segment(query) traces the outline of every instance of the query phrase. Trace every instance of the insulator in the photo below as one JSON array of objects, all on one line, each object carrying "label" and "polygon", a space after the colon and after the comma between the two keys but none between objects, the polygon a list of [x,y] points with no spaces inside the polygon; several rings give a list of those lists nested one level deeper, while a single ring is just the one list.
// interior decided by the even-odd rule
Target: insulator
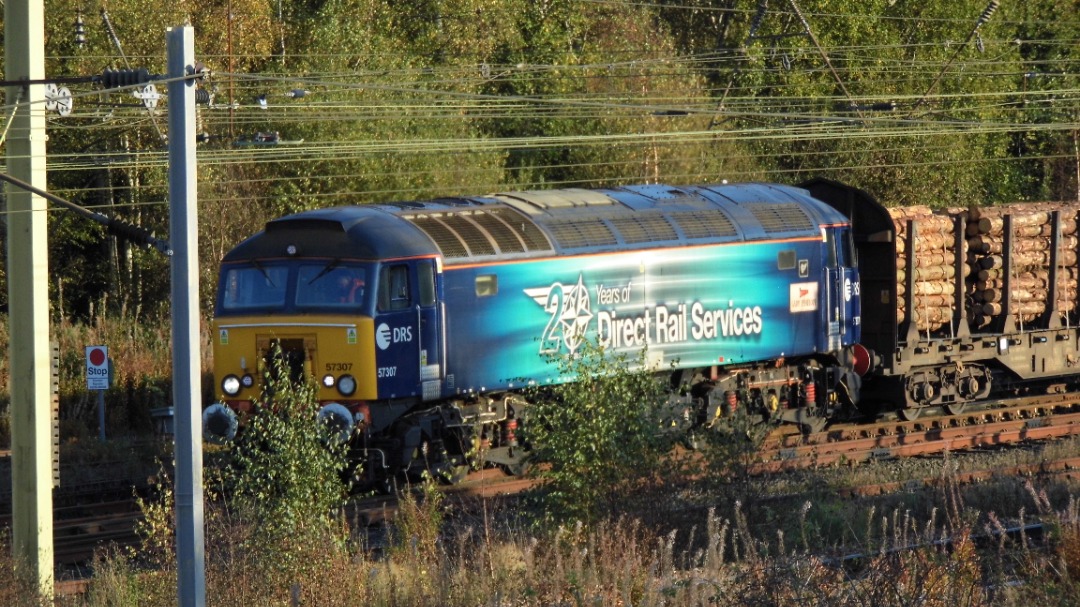
[{"label": "insulator", "polygon": [[760,0],[758,4],[757,9],[753,17],[749,28],[748,39],[752,39],[755,35],[762,22],[766,12],[768,0]]},{"label": "insulator", "polygon": [[115,88],[141,85],[150,82],[151,76],[148,69],[144,68],[132,69],[118,69],[116,70],[107,68],[103,72],[101,78],[101,82],[105,88]]},{"label": "insulator", "polygon": [[978,19],[977,26],[981,26],[981,25],[986,23],[997,9],[999,5],[999,0],[991,0],[991,1],[983,12]]},{"label": "insulator", "polygon": [[195,94],[195,98],[196,104],[203,105],[212,105],[213,99],[213,95],[208,91],[204,89],[196,89]]},{"label": "insulator", "polygon": [[512,447],[517,446],[516,431],[518,424],[518,420],[510,418],[506,420],[503,425],[503,445]]},{"label": "insulator", "polygon": [[84,21],[80,12],[78,12],[76,18],[74,25],[74,40],[77,46],[82,47],[86,45],[87,41]]}]

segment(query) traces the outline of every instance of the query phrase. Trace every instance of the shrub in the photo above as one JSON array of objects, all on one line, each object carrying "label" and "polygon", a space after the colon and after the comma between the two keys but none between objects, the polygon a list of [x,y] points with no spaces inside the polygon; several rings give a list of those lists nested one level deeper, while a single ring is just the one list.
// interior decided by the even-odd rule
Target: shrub
[{"label": "shrub", "polygon": [[558,361],[561,375],[576,377],[575,381],[535,391],[532,396],[535,403],[528,413],[527,436],[532,448],[529,458],[533,475],[540,480],[545,493],[542,505],[549,524],[571,518],[590,522],[621,511],[627,498],[656,478],[664,454],[670,450],[673,441],[661,429],[668,385],[646,367],[644,350],[634,362],[623,355],[614,355],[591,343],[585,343],[579,351]]},{"label": "shrub", "polygon": [[320,544],[327,536],[342,536],[338,517],[349,493],[342,472],[346,458],[346,444],[328,439],[329,433],[318,418],[316,387],[310,383],[292,383],[281,356],[277,356],[264,377],[264,392],[231,450],[229,465],[222,469],[221,484],[224,498],[240,525],[250,524],[253,531],[249,543],[268,568],[290,574],[314,563],[305,562],[301,555],[305,547]]}]

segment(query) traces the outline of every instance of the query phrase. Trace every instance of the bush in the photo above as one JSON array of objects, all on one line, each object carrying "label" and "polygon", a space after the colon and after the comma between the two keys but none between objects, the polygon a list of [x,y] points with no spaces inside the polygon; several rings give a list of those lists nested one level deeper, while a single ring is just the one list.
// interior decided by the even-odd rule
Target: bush
[{"label": "bush", "polygon": [[590,522],[621,512],[629,497],[656,479],[663,455],[672,447],[671,437],[661,431],[668,385],[646,367],[644,350],[633,363],[625,355],[613,355],[595,344],[585,343],[579,351],[558,361],[561,376],[577,377],[576,381],[546,388],[533,393],[534,406],[529,410],[526,431],[532,450],[529,457],[532,474],[540,480],[545,493],[542,505],[548,523],[555,523],[569,518]]},{"label": "bush", "polygon": [[229,465],[222,470],[221,483],[223,498],[240,524],[253,529],[249,542],[256,553],[264,557],[263,566],[287,574],[314,564],[300,557],[305,547],[322,544],[327,537],[343,537],[338,517],[349,493],[342,474],[346,458],[346,443],[327,439],[330,434],[319,419],[315,385],[309,383],[293,384],[280,355],[275,362],[264,376],[265,391],[255,404],[255,409],[233,446]]}]

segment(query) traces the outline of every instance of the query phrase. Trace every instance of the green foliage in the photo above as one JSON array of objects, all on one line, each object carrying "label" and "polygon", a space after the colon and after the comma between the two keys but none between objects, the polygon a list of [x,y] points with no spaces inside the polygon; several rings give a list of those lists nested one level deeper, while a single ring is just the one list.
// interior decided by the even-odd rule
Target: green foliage
[{"label": "green foliage", "polygon": [[535,391],[532,398],[537,402],[528,410],[526,431],[532,450],[530,454],[531,471],[543,484],[542,506],[548,523],[574,519],[591,522],[620,512],[628,497],[656,479],[656,475],[663,465],[661,456],[670,449],[671,440],[660,431],[667,391],[666,384],[647,368],[644,351],[635,360],[608,352],[594,343],[585,342],[576,353],[558,360],[560,376],[575,377],[575,381]]},{"label": "green foliage", "polygon": [[279,355],[264,377],[266,389],[232,448],[230,465],[221,472],[222,497],[235,515],[237,524],[251,526],[249,542],[266,569],[287,574],[317,565],[304,558],[306,549],[328,538],[341,538],[340,511],[347,497],[347,486],[342,477],[347,444],[328,440],[328,432],[317,416],[316,387],[311,383],[292,383],[284,363]]},{"label": "green foliage", "polygon": [[700,477],[703,483],[719,496],[717,507],[725,509],[736,509],[740,505],[749,507],[753,512],[757,511],[756,502],[764,491],[766,483],[761,477],[753,475],[753,466],[758,460],[758,455],[765,438],[774,427],[759,416],[747,414],[744,409],[737,409],[692,431],[691,439],[701,458],[685,458],[680,462],[688,468],[687,472]]},{"label": "green foliage", "polygon": [[136,496],[136,504],[143,516],[135,525],[135,532],[141,538],[142,543],[138,550],[132,550],[131,555],[157,568],[175,568],[175,524],[176,520],[175,505],[175,497],[172,481],[162,463],[159,475],[149,484],[153,495],[146,497]]},{"label": "green foliage", "polygon": [[[199,108],[200,128],[212,137],[202,146],[199,173],[202,306],[212,306],[217,263],[227,250],[275,216],[307,208],[537,187],[614,185],[632,182],[798,181],[811,176],[830,176],[863,188],[890,204],[962,205],[977,202],[1075,198],[1078,186],[1075,123],[1077,110],[1067,91],[1078,65],[1078,28],[1071,0],[1005,3],[969,38],[985,0],[871,1],[858,5],[832,0],[798,2],[814,41],[790,7],[748,2],[583,3],[573,0],[474,0],[266,2],[247,0],[149,3],[138,0],[49,0],[46,4],[46,72],[51,76],[88,76],[129,65],[164,72],[164,27],[192,21],[198,57],[214,71],[215,108]],[[164,235],[168,223],[163,109],[152,117],[125,93],[87,97],[91,85],[75,84],[76,112],[49,120],[49,191]],[[57,317],[98,318],[104,312],[141,320],[165,314],[169,296],[167,258],[108,236],[97,225],[62,212],[50,213],[50,287]],[[267,149],[236,148],[233,140],[271,130],[305,145]],[[77,11],[85,23],[87,46],[74,45],[72,24]],[[276,109],[260,113],[253,98],[269,94]],[[104,7],[123,50],[118,49],[100,18]],[[311,89],[305,99],[284,100],[292,87]],[[855,110],[891,101],[896,110]],[[7,294],[0,274],[0,306]]]},{"label": "green foliage", "polygon": [[430,478],[424,480],[416,491],[407,490],[399,494],[398,508],[393,521],[392,530],[394,549],[407,554],[422,554],[430,557],[436,555],[439,536],[443,523],[442,508],[445,496],[439,489],[437,482]]}]

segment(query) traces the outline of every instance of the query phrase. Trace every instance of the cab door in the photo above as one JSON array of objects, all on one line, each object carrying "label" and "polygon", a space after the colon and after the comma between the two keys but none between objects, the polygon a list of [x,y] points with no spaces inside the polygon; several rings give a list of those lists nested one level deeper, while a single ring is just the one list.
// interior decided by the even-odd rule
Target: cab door
[{"label": "cab door", "polygon": [[419,348],[419,373],[423,400],[439,399],[442,395],[443,361],[443,311],[440,297],[442,276],[435,259],[424,259],[416,262],[416,276],[418,289],[417,316],[420,343]]},{"label": "cab door", "polygon": [[424,259],[387,263],[380,268],[377,293],[375,329],[376,357],[376,374],[379,398],[390,399],[422,396],[426,399],[439,398],[442,373],[439,347],[441,330],[437,297],[437,279],[434,260]]},{"label": "cab door", "polygon": [[857,270],[852,266],[853,262],[850,244],[850,230],[846,228],[830,228],[824,229],[825,290],[825,322],[827,351],[838,351],[845,346],[858,342],[860,338],[860,290]]}]

